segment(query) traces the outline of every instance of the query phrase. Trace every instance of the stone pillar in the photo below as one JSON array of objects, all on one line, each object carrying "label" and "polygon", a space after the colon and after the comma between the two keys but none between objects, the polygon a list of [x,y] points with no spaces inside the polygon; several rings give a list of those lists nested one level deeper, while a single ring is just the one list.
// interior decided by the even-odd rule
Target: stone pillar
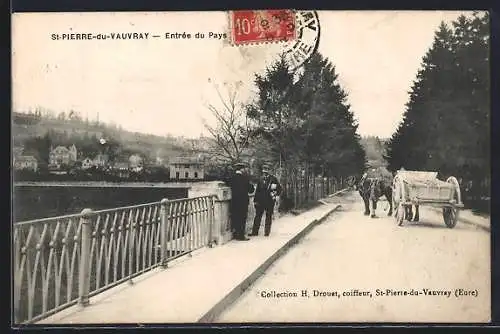
[{"label": "stone pillar", "polygon": [[232,239],[231,224],[230,212],[231,190],[229,187],[220,187],[216,195],[215,206],[215,217],[213,227],[212,236],[216,241],[218,245],[222,245]]},{"label": "stone pillar", "polygon": [[195,184],[188,189],[188,198],[191,198],[203,196],[216,196],[215,200],[214,219],[212,226],[211,239],[216,241],[218,245],[224,244],[232,238],[232,235],[230,227],[231,222],[230,219],[230,209],[231,192],[230,188],[225,185],[224,182],[216,181],[214,182],[206,182]]}]

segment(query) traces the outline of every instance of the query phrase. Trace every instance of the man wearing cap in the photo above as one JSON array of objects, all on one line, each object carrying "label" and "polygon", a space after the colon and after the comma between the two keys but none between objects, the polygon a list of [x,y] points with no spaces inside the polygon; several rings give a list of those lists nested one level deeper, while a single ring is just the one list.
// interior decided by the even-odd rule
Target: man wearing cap
[{"label": "man wearing cap", "polygon": [[244,163],[238,163],[234,165],[235,173],[231,181],[231,190],[232,194],[231,203],[231,223],[235,239],[244,241],[249,240],[245,235],[246,223],[248,213],[249,195],[254,191],[254,187],[250,182],[246,170],[245,172],[246,166]]},{"label": "man wearing cap", "polygon": [[262,166],[262,177],[257,184],[254,201],[256,212],[252,230],[251,236],[257,236],[259,231],[263,214],[266,213],[265,224],[265,230],[264,232],[265,236],[269,236],[271,229],[272,219],[276,198],[281,194],[282,188],[275,176],[270,175],[270,167],[266,164]]}]

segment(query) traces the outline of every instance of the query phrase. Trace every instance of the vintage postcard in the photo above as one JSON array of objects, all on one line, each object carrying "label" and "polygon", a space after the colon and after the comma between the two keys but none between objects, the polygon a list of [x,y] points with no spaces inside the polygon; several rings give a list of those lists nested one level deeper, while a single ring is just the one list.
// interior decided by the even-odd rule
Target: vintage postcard
[{"label": "vintage postcard", "polygon": [[329,11],[278,9],[195,12],[126,12],[12,13],[12,162],[14,206],[12,243],[13,271],[12,319],[15,326],[32,324],[313,323],[411,323],[488,323],[491,319],[490,219],[490,15],[484,11]]}]

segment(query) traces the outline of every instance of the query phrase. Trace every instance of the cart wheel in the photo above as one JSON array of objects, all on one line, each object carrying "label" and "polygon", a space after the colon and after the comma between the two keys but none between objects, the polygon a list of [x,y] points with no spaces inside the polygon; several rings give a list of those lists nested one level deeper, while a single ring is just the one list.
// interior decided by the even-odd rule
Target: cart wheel
[{"label": "cart wheel", "polygon": [[392,198],[394,214],[395,219],[399,227],[400,226],[401,226],[403,222],[405,212],[402,199],[404,198],[402,183],[397,176],[396,178],[395,176],[393,183],[393,194]]},{"label": "cart wheel", "polygon": [[[459,208],[452,206],[448,207],[443,207],[443,217],[445,223],[448,228],[454,228],[456,225],[458,220]],[[459,184],[455,177],[451,176],[445,181],[454,185],[454,189],[453,194],[451,199],[457,204],[461,204],[461,194]]]}]

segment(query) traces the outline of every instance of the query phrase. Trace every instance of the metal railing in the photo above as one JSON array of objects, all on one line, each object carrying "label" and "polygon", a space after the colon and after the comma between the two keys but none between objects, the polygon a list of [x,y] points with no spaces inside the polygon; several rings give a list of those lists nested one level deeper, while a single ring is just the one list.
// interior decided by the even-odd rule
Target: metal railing
[{"label": "metal railing", "polygon": [[98,211],[87,209],[78,214],[22,222],[14,224],[14,322],[19,323],[32,323],[77,303],[87,305],[90,297],[158,266],[167,266],[168,261],[210,244],[215,211],[215,196],[203,196],[169,201],[165,199],[159,202]]},{"label": "metal railing", "polygon": [[[74,304],[88,305],[90,297],[137,276],[158,266],[166,267],[169,261],[212,243],[218,235],[230,234],[229,198],[220,200],[214,195],[162,201],[132,206],[96,211],[85,209],[78,214],[14,223],[14,322],[19,323],[33,323]],[[311,200],[317,200],[348,186],[347,178],[314,178],[307,187],[304,179],[288,183],[289,195],[293,197],[295,207],[299,207]],[[252,198],[250,200],[246,228],[250,230],[255,215]],[[213,223],[217,215],[220,224]]]},{"label": "metal railing", "polygon": [[289,178],[286,182],[286,187],[287,191],[284,195],[288,197],[292,202],[294,208],[300,208],[312,201],[316,201],[340,190],[354,185],[355,177],[351,176],[347,177],[311,177],[308,179],[301,177]]}]

